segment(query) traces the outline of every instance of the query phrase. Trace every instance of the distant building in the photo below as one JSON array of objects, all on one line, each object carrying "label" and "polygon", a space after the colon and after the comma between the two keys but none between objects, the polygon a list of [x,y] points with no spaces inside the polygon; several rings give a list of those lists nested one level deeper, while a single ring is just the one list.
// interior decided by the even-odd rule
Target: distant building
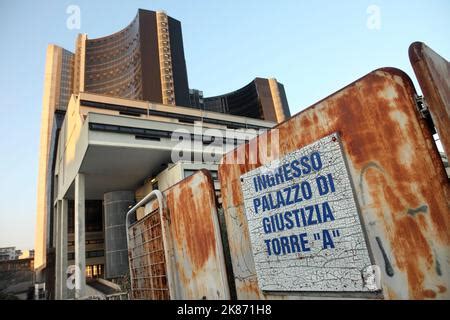
[{"label": "distant building", "polygon": [[2,247],[4,248],[0,248],[0,261],[5,261],[14,260],[18,259],[21,254],[21,252],[20,250],[16,250],[16,247]]},{"label": "distant building", "polygon": [[20,254],[19,259],[25,259],[34,258],[34,250],[23,250],[21,256]]},{"label": "distant building", "polygon": [[[0,299],[9,299],[14,298],[22,300],[31,299],[33,294],[32,293],[34,278],[34,271],[33,258],[20,259],[14,255],[14,259],[6,260],[0,260],[0,295]],[[1,250],[6,248],[0,248],[0,252],[5,252],[7,251],[12,252],[11,248],[15,247],[11,247],[6,250]]]},{"label": "distant building", "polygon": [[203,92],[195,89],[190,89],[190,98],[191,106],[197,108],[207,111],[219,112],[238,116],[242,116],[271,121],[279,123],[287,120],[290,116],[290,112],[284,88],[285,87],[274,79],[255,78],[252,82],[238,90],[222,95],[211,97],[203,97]]},{"label": "distant building", "polygon": [[205,110],[203,95],[203,92],[199,90],[195,89],[189,89],[190,106],[198,109]]}]

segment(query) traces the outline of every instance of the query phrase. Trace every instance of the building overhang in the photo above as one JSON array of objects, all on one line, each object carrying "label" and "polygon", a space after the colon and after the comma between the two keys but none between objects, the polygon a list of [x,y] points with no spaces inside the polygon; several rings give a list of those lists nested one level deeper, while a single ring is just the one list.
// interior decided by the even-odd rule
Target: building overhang
[{"label": "building overhang", "polygon": [[101,199],[104,193],[125,190],[135,190],[144,183],[146,179],[154,177],[171,163],[175,163],[179,160],[210,163],[219,163],[221,155],[256,136],[260,129],[271,129],[276,123],[266,121],[175,106],[170,106],[142,101],[118,98],[102,95],[82,92],[77,95],[72,95],[65,117],[58,147],[55,172],[57,179],[57,199],[74,199],[74,181],[78,172],[85,175],[86,199]]},{"label": "building overhang", "polygon": [[[120,115],[102,114],[89,111],[84,121],[82,130],[85,134],[80,135],[80,145],[86,146],[78,151],[85,150],[84,154],[78,154],[79,163],[73,165],[79,169],[75,173],[72,169],[72,174],[79,172],[85,174],[86,184],[85,194],[87,199],[102,199],[104,193],[114,191],[135,190],[144,183],[146,179],[154,177],[171,163],[187,159],[198,162],[219,163],[221,156],[227,151],[234,149],[238,145],[256,136],[237,130],[202,127],[199,123],[189,124],[151,120]],[[63,198],[74,199],[74,179],[63,191]]]}]

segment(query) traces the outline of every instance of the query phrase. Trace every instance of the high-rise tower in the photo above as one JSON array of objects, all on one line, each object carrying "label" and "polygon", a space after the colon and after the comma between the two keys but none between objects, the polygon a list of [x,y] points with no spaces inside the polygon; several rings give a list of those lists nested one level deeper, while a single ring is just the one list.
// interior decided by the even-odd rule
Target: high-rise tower
[{"label": "high-rise tower", "polygon": [[[272,79],[257,78],[244,88],[222,96],[202,99],[190,97],[180,22],[163,13],[139,9],[133,21],[123,30],[101,38],[91,39],[85,34],[78,35],[73,53],[55,45],[49,45],[47,51],[41,124],[37,203],[37,216],[35,246],[35,267],[37,271],[37,282],[45,282],[49,291],[53,291],[55,297],[64,297],[64,277],[68,261],[81,261],[88,275],[114,277],[125,269],[127,264],[126,250],[113,230],[123,228],[104,218],[122,211],[109,204],[120,200],[126,206],[133,202],[133,194],[140,183],[151,176],[156,177],[170,162],[170,135],[180,126],[193,126],[198,123],[223,130],[254,129],[268,128],[290,116],[282,85]],[[98,140],[90,141],[97,135],[108,138],[103,147]],[[113,162],[119,159],[120,164],[113,169]],[[161,186],[171,184],[161,178]],[[232,143],[244,143],[245,139],[237,140]],[[114,156],[107,156],[108,152],[119,153]],[[81,232],[74,226],[85,226]],[[130,140],[124,145],[123,137]],[[76,193],[75,189],[87,192]],[[209,163],[211,169],[217,165]]]}]

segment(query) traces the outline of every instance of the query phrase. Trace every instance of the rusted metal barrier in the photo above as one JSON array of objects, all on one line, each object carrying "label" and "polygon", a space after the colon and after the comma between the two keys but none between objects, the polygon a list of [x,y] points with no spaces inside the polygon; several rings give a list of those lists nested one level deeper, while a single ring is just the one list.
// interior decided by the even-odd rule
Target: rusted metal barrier
[{"label": "rusted metal barrier", "polygon": [[[449,182],[429,127],[416,107],[416,92],[409,77],[398,69],[384,68],[372,72],[296,115],[287,121],[224,156],[219,169],[219,173],[232,263],[238,299],[294,299],[307,297],[372,298],[399,299],[450,298],[450,259]],[[331,249],[315,250],[294,255],[290,252],[306,243],[306,238],[292,239],[291,248],[283,246],[283,239],[274,247],[267,246],[268,253],[261,251],[264,244],[257,235],[274,231],[264,225],[253,224],[254,220],[264,216],[270,220],[278,210],[268,213],[257,212],[259,200],[252,202],[249,193],[253,187],[251,178],[260,174],[267,151],[262,142],[275,140],[279,136],[279,154],[275,159],[281,160],[281,165],[303,150],[308,155],[322,147],[313,144],[335,136],[340,142],[344,160],[340,160],[341,155],[325,158],[332,162],[334,158],[346,164],[346,172],[340,181],[348,177],[352,188],[346,193],[349,209],[355,214],[344,216],[359,221],[365,241],[359,241],[361,252],[355,253],[348,249],[337,251],[346,256],[345,264],[335,264],[336,257]],[[365,263],[369,270],[381,270],[379,287],[371,290],[363,287],[364,282],[354,278],[350,292],[344,279],[360,263]],[[307,268],[309,262],[314,269],[299,275],[297,283],[285,283],[282,279],[291,279],[290,268]],[[329,203],[336,219],[344,213],[339,206],[341,198]],[[325,279],[320,269],[330,266],[334,268],[328,275],[335,278]],[[345,229],[341,229],[341,234],[332,228],[333,235],[346,237]],[[298,223],[298,233],[309,229]],[[312,290],[298,290],[307,283]],[[289,253],[293,257],[287,263],[284,259]],[[316,244],[317,235],[308,244]],[[352,208],[352,195],[357,209]],[[350,246],[355,237],[349,235]],[[318,259],[324,259],[322,265],[317,264]],[[256,141],[258,148],[251,150]],[[358,262],[352,265],[352,257]],[[352,229],[357,236],[360,231]],[[360,270],[363,279],[365,270]],[[243,155],[242,162],[236,161]]]},{"label": "rusted metal barrier", "polygon": [[164,192],[164,207],[160,208],[156,201],[148,203],[145,208],[146,216],[129,227],[129,256],[132,284],[132,298],[157,300],[162,299],[229,299],[229,291],[220,232],[213,181],[208,171],[202,169]]},{"label": "rusted metal barrier", "polygon": [[[126,219],[127,241],[130,271],[131,293],[132,298],[136,299],[165,300],[170,298],[170,292],[169,288],[173,287],[173,275],[170,271],[173,267],[170,259],[166,261],[165,257],[170,256],[168,241],[166,235],[167,211],[165,198],[159,190],[154,190],[127,212]],[[130,229],[130,217],[139,208],[156,199],[158,206],[146,214],[145,218],[135,224]]]},{"label": "rusted metal barrier", "polygon": [[446,153],[450,154],[450,67],[450,63],[423,43],[419,42],[414,42],[409,49],[409,54],[410,60],[419,83],[427,102],[427,106],[434,122]]}]

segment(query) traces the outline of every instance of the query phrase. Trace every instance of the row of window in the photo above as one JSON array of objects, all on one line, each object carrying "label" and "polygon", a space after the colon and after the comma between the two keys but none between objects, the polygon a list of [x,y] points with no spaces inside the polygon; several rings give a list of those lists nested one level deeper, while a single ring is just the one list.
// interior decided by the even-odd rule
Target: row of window
[{"label": "row of window", "polygon": [[[97,87],[101,88],[105,88],[107,86],[113,86],[119,83],[122,83],[128,81],[136,81],[141,82],[141,72],[140,63],[135,66],[130,68],[129,67],[125,69],[121,72],[121,70],[111,70],[110,73],[96,73],[92,72],[88,73],[88,78],[86,82],[86,85],[93,88]],[[119,76],[114,76],[117,74]]]},{"label": "row of window", "polygon": [[103,275],[104,265],[100,264],[96,265],[90,265],[86,266],[86,277],[91,278],[96,277],[100,277]]},{"label": "row of window", "polygon": [[111,60],[105,63],[86,63],[86,74],[93,73],[104,73],[108,74],[112,70],[121,70],[119,69],[125,70],[140,64],[141,58],[140,52],[137,48],[133,53],[124,57],[118,57],[117,59]]},{"label": "row of window", "polygon": [[63,49],[62,58],[61,74],[60,81],[59,104],[59,109],[66,109],[72,92],[72,82],[73,68],[74,54],[68,51]]},{"label": "row of window", "polygon": [[96,56],[101,57],[108,58],[106,57],[112,54],[116,55],[122,52],[126,54],[129,50],[131,48],[138,46],[137,42],[139,41],[139,34],[135,34],[132,39],[126,38],[128,39],[123,39],[123,41],[114,43],[110,43],[110,46],[105,47],[102,51],[97,48],[93,48],[89,42],[86,51],[89,54],[94,53]]},{"label": "row of window", "polygon": [[[88,232],[103,231],[103,205],[102,200],[85,200],[85,231]],[[75,225],[74,220],[75,215],[74,204],[74,200],[68,200],[68,232],[73,234]]]},{"label": "row of window", "polygon": [[[102,239],[94,239],[92,240],[86,240],[85,243],[87,245],[99,244],[103,244],[104,242],[104,240]],[[75,241],[68,241],[68,246],[73,246],[75,245]]]},{"label": "row of window", "polygon": [[112,35],[97,39],[93,39],[89,40],[89,44],[93,47],[99,48],[104,47],[102,46],[108,47],[113,43],[119,42],[124,40],[128,38],[130,34],[136,33],[136,30],[138,30],[138,22],[139,20],[137,15],[134,20],[126,27],[123,30],[119,31]]},{"label": "row of window", "polygon": [[[104,250],[96,250],[92,251],[87,251],[86,254],[86,258],[90,258],[103,257],[104,255]],[[74,260],[75,258],[75,253],[73,252],[69,252],[68,255],[68,260]]]},{"label": "row of window", "polygon": [[114,53],[116,52],[110,52],[109,54],[105,54],[101,55],[96,52],[87,52],[86,55],[87,59],[86,63],[89,67],[89,65],[102,66],[106,66],[114,64],[118,64],[131,58],[135,54],[140,52],[140,48],[138,44],[130,49],[126,51],[121,55],[120,52]]}]

